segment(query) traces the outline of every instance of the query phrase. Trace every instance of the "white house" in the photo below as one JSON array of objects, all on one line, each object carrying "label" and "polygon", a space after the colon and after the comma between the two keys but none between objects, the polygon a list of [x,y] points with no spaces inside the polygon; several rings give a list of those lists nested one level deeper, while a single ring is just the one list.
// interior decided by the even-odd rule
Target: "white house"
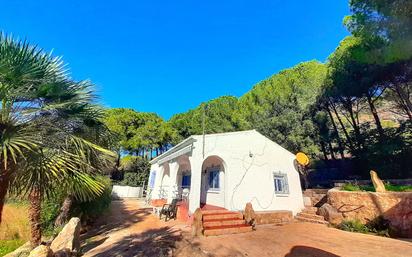
[{"label": "white house", "polygon": [[256,131],[251,130],[236,132],[191,136],[151,161],[151,170],[148,187],[152,189],[152,199],[165,199],[169,202],[174,198],[179,198],[186,194],[189,205],[189,213],[193,213],[197,208],[205,204],[221,207],[231,210],[243,210],[247,202],[251,202],[256,211],[266,211],[287,210],[292,211],[294,216],[304,208],[299,175],[294,165],[295,155]]}]

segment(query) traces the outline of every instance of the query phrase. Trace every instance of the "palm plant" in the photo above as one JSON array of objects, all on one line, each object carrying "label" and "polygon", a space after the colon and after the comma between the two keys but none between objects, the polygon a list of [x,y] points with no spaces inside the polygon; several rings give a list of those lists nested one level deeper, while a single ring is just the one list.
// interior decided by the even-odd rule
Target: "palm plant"
[{"label": "palm plant", "polygon": [[[97,167],[92,164],[103,163],[114,156],[111,152],[90,141],[83,137],[81,132],[91,128],[90,124],[97,120],[98,108],[92,104],[94,97],[90,82],[74,82],[70,79],[60,58],[54,58],[36,46],[30,46],[27,42],[15,40],[0,33],[0,96],[2,103],[0,111],[0,135],[0,220],[5,197],[8,191],[21,195],[28,195],[31,204],[30,213],[30,219],[32,226],[32,246],[38,245],[41,239],[40,220],[40,204],[43,197],[51,195],[56,188],[66,188],[72,190],[74,195],[81,198],[88,198],[101,194],[103,186],[92,177]],[[94,142],[99,142],[99,131],[95,129]]]}]

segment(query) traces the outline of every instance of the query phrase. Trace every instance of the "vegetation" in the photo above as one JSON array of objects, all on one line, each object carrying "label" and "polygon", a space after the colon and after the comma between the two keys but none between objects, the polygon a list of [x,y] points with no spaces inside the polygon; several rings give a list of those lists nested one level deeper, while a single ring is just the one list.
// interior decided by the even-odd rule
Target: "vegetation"
[{"label": "vegetation", "polygon": [[13,251],[23,245],[25,241],[21,239],[14,239],[10,240],[0,240],[0,256],[3,256]]},{"label": "vegetation", "polygon": [[391,231],[389,225],[389,224],[386,220],[381,217],[378,217],[377,219],[365,225],[361,221],[357,220],[345,220],[340,223],[337,227],[342,230],[351,232],[355,232],[367,234],[373,234],[386,237],[390,237],[390,233]]},{"label": "vegetation", "polygon": [[[374,192],[375,190],[374,186],[370,185],[361,185],[350,183],[348,183],[342,186],[342,190],[347,191],[367,191]],[[412,185],[393,185],[389,183],[387,183],[386,182],[385,187],[387,191],[400,192],[407,192],[412,191]]]},{"label": "vegetation", "polygon": [[38,47],[32,46],[25,41],[19,41],[1,34],[0,39],[0,96],[2,104],[0,111],[0,127],[1,131],[0,146],[0,218],[2,213],[5,198],[7,193],[21,196],[27,196],[30,204],[29,210],[31,230],[31,242],[33,247],[41,243],[41,205],[42,199],[52,196],[57,189],[64,189],[74,197],[83,200],[91,199],[103,193],[105,187],[94,178],[99,166],[109,161],[114,155],[109,151],[104,149],[104,127],[99,121],[100,108],[93,103],[94,97],[90,82],[84,81],[77,82],[70,79],[60,58],[55,58]]}]

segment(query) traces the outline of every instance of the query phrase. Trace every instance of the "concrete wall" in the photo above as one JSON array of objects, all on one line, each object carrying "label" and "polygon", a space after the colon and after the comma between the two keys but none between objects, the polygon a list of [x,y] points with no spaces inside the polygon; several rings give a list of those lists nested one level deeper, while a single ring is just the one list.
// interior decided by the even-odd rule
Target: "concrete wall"
[{"label": "concrete wall", "polygon": [[327,195],[329,204],[336,208],[338,211],[342,213],[345,219],[352,220],[357,219],[361,221],[365,224],[380,216],[390,221],[390,225],[402,236],[412,237],[412,192],[388,192],[384,193],[368,192],[357,192],[341,191],[337,189],[330,189]]},{"label": "concrete wall", "polygon": [[124,186],[114,185],[112,191],[112,197],[117,198],[138,198],[142,197],[143,193],[143,187],[136,187]]}]

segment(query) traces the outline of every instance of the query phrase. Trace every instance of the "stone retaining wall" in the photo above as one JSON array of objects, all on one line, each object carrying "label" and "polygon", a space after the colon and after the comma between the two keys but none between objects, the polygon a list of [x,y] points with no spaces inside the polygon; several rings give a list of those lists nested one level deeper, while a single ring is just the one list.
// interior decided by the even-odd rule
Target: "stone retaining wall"
[{"label": "stone retaining wall", "polygon": [[293,219],[293,215],[291,211],[283,210],[285,211],[259,211],[255,212],[256,216],[256,223],[257,225],[266,224],[285,224],[291,222]]},{"label": "stone retaining wall", "polygon": [[368,192],[357,192],[341,191],[337,189],[332,189],[327,192],[328,203],[338,210],[342,214],[345,219],[352,220],[357,219],[365,223],[371,222],[375,219],[380,216],[384,218],[390,222],[391,227],[395,229],[398,234],[402,236],[412,237],[412,192],[388,192],[384,193]]},{"label": "stone retaining wall", "polygon": [[319,207],[323,205],[323,204],[327,202],[327,200],[326,196],[329,189],[307,189],[303,192],[303,196],[304,198],[306,197],[310,198],[310,201],[305,201],[305,206],[310,206]]}]

